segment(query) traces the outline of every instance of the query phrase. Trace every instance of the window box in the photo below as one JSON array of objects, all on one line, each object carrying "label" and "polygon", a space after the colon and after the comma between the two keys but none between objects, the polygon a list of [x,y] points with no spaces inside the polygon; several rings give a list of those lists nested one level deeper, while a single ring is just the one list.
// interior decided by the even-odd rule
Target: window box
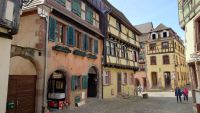
[{"label": "window box", "polygon": [[93,59],[97,59],[97,56],[92,54],[88,54],[87,57]]},{"label": "window box", "polygon": [[74,49],[73,54],[76,55],[84,57],[86,56],[86,53],[79,50],[75,50]]},{"label": "window box", "polygon": [[71,53],[71,50],[67,47],[65,47],[57,45],[52,47],[53,50],[62,52],[67,53]]}]

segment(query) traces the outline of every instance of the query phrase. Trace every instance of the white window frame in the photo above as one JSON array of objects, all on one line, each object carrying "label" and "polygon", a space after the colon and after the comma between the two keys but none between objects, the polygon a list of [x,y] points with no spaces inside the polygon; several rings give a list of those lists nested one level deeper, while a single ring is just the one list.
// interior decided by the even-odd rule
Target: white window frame
[{"label": "white window frame", "polygon": [[[165,30],[163,30],[160,34],[162,38],[168,38],[169,36],[169,31]],[[167,37],[162,37],[165,35],[162,35],[166,32],[167,33]]]},{"label": "white window frame", "polygon": [[[156,40],[158,37],[158,33],[154,32],[152,33],[151,34],[151,40]],[[153,39],[153,36],[155,33],[156,39]]]}]

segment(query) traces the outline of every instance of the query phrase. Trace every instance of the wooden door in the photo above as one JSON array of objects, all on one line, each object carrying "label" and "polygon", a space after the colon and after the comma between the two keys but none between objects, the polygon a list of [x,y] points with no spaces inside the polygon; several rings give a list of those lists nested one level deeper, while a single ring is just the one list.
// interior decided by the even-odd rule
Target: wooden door
[{"label": "wooden door", "polygon": [[157,86],[157,73],[156,72],[152,72],[152,86],[155,87]]},{"label": "wooden door", "polygon": [[121,73],[118,73],[117,76],[117,89],[118,93],[121,93]]},{"label": "wooden door", "polygon": [[171,85],[171,77],[170,72],[166,72],[164,73],[165,83],[165,87],[170,87]]},{"label": "wooden door", "polygon": [[25,76],[12,76],[10,75],[9,77],[8,92],[7,102],[13,102],[15,107],[12,109],[7,109],[6,113],[35,113],[35,100],[36,82],[36,76],[29,76],[31,75]]}]

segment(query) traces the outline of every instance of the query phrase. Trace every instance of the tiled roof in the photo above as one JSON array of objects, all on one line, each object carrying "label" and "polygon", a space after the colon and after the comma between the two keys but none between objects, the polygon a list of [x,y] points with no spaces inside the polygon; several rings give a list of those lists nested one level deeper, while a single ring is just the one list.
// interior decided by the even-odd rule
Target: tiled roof
[{"label": "tiled roof", "polygon": [[152,31],[153,30],[153,26],[152,22],[147,22],[149,23],[146,23],[134,26],[142,33],[148,33]]},{"label": "tiled roof", "polygon": [[152,31],[159,31],[169,29],[171,28],[165,26],[165,25],[161,23],[162,24],[160,24]]}]

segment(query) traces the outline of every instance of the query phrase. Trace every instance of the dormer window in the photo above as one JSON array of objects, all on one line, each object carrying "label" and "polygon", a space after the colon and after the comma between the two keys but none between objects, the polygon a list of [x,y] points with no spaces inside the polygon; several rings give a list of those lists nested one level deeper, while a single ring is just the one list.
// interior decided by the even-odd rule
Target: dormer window
[{"label": "dormer window", "polygon": [[161,32],[161,37],[164,38],[170,37],[169,36],[169,32],[168,31],[165,31]]},{"label": "dormer window", "polygon": [[157,34],[156,33],[152,33],[151,35],[151,39],[154,40],[158,39],[157,38]]}]

